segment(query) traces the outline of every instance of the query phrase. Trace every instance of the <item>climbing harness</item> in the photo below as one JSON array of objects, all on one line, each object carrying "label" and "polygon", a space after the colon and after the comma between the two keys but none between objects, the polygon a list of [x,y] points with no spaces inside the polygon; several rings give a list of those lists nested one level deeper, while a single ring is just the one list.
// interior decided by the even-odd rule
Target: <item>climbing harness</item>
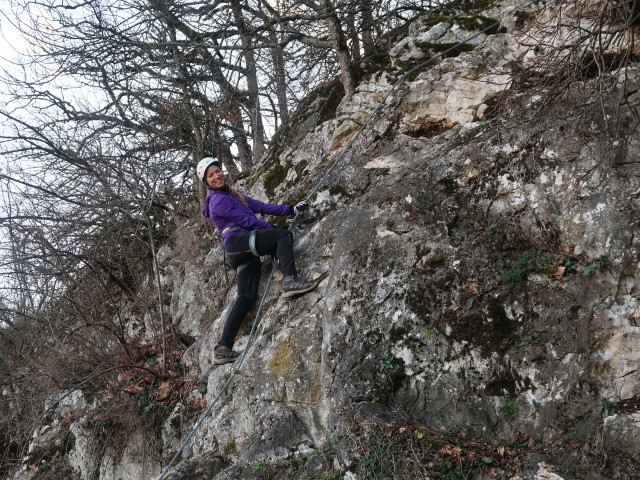
[{"label": "climbing harness", "polygon": [[[230,264],[227,258],[227,253],[223,246],[223,267],[225,276],[225,280],[228,284],[229,279],[228,276],[228,270],[233,269],[237,271],[241,270],[251,262],[247,263],[238,266],[240,267],[235,268]],[[249,239],[249,250],[255,257],[260,257],[256,247],[256,231],[251,231]],[[242,228],[237,226],[233,226],[231,227],[227,227],[222,230],[222,234],[223,234],[229,231],[234,231]],[[229,253],[229,255],[241,254],[242,253],[248,253],[245,251],[237,252]]]},{"label": "climbing harness", "polygon": [[[306,196],[305,201],[309,202],[312,196],[319,190],[333,170],[351,148],[360,135],[377,113],[381,109],[392,92],[414,72],[423,68],[435,60],[458,48],[499,25],[501,21],[497,21],[484,29],[447,49],[431,57],[427,60],[406,72],[390,87],[376,107],[353,137],[341,151],[327,169],[316,184]],[[245,348],[236,366],[216,397],[211,402],[169,463],[157,480],[163,480],[171,467],[178,458],[218,401],[237,375],[245,376],[240,369],[251,346],[254,333],[270,288],[276,266],[275,261],[272,257],[272,266],[265,289],[253,322]],[[298,218],[301,214],[297,213],[288,227],[289,231],[293,228]],[[541,0],[532,0],[521,8],[525,9]],[[252,253],[258,255],[255,249],[255,233],[254,231]]]},{"label": "climbing harness", "polygon": [[222,230],[222,235],[230,231],[234,231],[239,229],[242,227],[236,226],[230,226],[232,227],[227,227]]},{"label": "climbing harness", "polygon": [[258,257],[260,256],[258,252],[257,253],[256,240],[256,232],[255,230],[250,233],[249,242],[249,247],[252,254]]},{"label": "climbing harness", "polygon": [[223,247],[223,268],[225,277],[225,281],[227,284],[229,280],[228,275],[228,271],[231,267],[228,262],[226,254],[226,252]]}]

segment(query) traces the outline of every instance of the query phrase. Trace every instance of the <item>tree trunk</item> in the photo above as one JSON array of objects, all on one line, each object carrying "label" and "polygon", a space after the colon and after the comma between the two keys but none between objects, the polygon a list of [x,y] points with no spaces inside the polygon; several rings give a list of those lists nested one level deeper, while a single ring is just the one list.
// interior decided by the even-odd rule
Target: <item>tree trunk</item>
[{"label": "tree trunk", "polygon": [[232,6],[235,20],[240,36],[246,67],[245,72],[248,90],[247,104],[249,112],[249,121],[252,128],[253,148],[253,156],[251,166],[259,162],[264,155],[266,142],[264,128],[260,109],[259,88],[257,77],[256,58],[254,52],[251,38],[243,15],[242,8],[238,0],[232,0]]},{"label": "tree trunk", "polygon": [[352,68],[350,55],[345,36],[341,26],[340,21],[334,7],[329,0],[321,0],[320,3],[326,16],[325,21],[329,29],[339,65],[341,74],[341,78],[346,96],[352,95],[354,88],[354,82],[352,74]]},{"label": "tree trunk", "polygon": [[289,120],[289,115],[287,95],[287,89],[284,54],[283,50],[278,46],[279,44],[276,32],[270,30],[269,36],[274,46],[271,50],[274,71],[274,75],[276,94],[278,105],[278,109],[281,123],[286,124]]},{"label": "tree trunk", "polygon": [[357,8],[352,4],[348,14],[348,24],[349,28],[348,32],[350,37],[351,43],[352,60],[355,65],[359,64],[361,59],[359,30],[357,23]]},{"label": "tree trunk", "polygon": [[361,24],[363,52],[365,57],[366,57],[372,53],[374,41],[373,40],[374,37],[373,32],[374,25],[371,0],[362,0],[361,6],[362,8],[362,26]]}]

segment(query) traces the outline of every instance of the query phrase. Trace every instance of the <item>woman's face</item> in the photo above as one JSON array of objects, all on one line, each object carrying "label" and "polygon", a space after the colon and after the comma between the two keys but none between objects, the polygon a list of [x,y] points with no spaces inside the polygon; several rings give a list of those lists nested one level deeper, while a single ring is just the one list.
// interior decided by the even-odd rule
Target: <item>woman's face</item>
[{"label": "woman's face", "polygon": [[205,175],[205,179],[210,187],[215,189],[223,187],[225,183],[225,178],[224,174],[220,168],[216,165],[212,165],[207,168]]}]

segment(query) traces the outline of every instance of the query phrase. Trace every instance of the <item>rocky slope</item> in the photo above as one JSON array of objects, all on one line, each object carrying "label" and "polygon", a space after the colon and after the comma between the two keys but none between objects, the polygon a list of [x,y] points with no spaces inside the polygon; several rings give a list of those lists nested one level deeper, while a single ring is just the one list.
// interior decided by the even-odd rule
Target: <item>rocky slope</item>
[{"label": "rocky slope", "polygon": [[[542,16],[551,17],[553,5],[522,10],[519,2],[508,2],[484,11],[481,19],[501,18],[503,28],[475,38],[473,48],[442,59],[397,89],[315,196],[309,213],[295,228],[298,263],[304,275],[321,280],[317,291],[292,301],[279,298],[281,274],[276,273],[246,361],[166,478],[375,478],[363,465],[373,465],[375,425],[412,425],[417,439],[424,435],[417,425],[463,432],[463,437],[487,442],[526,443],[530,449],[518,475],[542,479],[546,468],[567,479],[631,478],[640,466],[640,425],[632,403],[640,394],[640,288],[639,252],[640,136],[637,130],[640,68],[632,63],[601,78],[575,84],[542,110],[546,91],[516,76],[538,54],[522,39],[531,37]],[[288,133],[300,140],[266,159],[254,175],[235,184],[240,191],[275,203],[310,191],[329,164],[353,137],[403,70],[482,28],[452,16],[414,22],[405,38],[390,48],[392,65],[363,79],[353,97],[344,99],[332,120],[301,122]],[[181,359],[191,377],[202,381],[189,398],[212,402],[230,375],[231,366],[213,367],[213,348],[234,298],[233,278],[225,282],[220,246],[205,250],[197,218],[177,230],[175,243],[159,252],[166,289],[171,292],[171,318],[181,334],[196,339]],[[67,458],[81,478],[140,479],[157,477],[193,427],[198,415],[179,402],[166,419],[157,451],[142,448],[149,440],[134,437],[117,451],[95,449],[97,435],[79,419],[70,427],[76,441]],[[59,406],[56,415],[86,406],[79,391]],[[512,473],[489,459],[485,475],[506,479]],[[248,339],[248,325],[236,346],[242,350]]]}]

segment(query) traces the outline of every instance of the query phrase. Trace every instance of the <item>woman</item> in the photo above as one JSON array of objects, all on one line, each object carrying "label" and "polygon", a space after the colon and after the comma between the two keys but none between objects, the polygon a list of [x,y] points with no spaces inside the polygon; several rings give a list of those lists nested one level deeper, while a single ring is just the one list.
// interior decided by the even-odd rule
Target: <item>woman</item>
[{"label": "woman", "polygon": [[314,289],[316,284],[302,281],[298,278],[293,256],[293,235],[290,230],[275,228],[271,224],[256,217],[257,213],[283,216],[305,212],[309,204],[300,201],[296,206],[267,204],[241,194],[227,185],[221,162],[212,157],[206,157],[197,164],[197,175],[208,187],[207,199],[202,207],[202,215],[210,218],[217,229],[222,235],[222,242],[229,264],[237,271],[237,298],[226,320],[222,337],[214,348],[214,363],[219,365],[235,361],[240,354],[232,349],[236,335],[244,318],[254,305],[258,294],[258,285],[261,272],[260,255],[278,255],[283,276],[283,297],[293,297],[301,295]]}]

